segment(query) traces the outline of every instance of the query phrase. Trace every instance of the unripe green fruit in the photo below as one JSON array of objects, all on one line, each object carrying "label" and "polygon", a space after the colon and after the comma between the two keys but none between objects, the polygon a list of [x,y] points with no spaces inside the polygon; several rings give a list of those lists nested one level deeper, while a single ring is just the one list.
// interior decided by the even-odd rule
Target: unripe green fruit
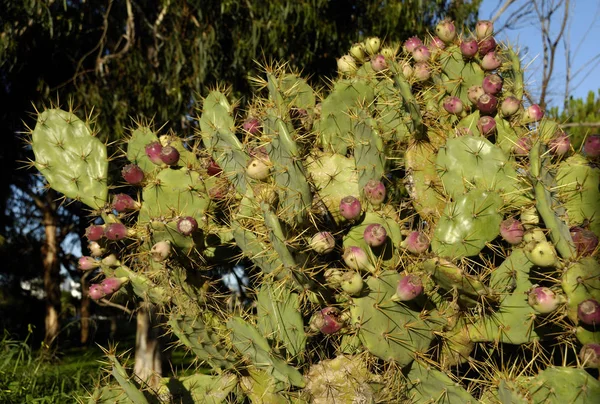
[{"label": "unripe green fruit", "polygon": [[363,45],[360,43],[356,43],[351,47],[350,51],[350,55],[355,59],[360,62],[364,62],[366,56],[365,53]]},{"label": "unripe green fruit", "polygon": [[345,55],[338,59],[337,62],[338,71],[343,74],[351,74],[357,71],[357,67],[356,63],[354,59],[351,55]]},{"label": "unripe green fruit", "polygon": [[376,37],[370,37],[372,38],[368,38],[365,42],[364,48],[369,55],[375,55],[379,51],[381,43],[380,39]]},{"label": "unripe green fruit", "polygon": [[269,177],[270,173],[270,166],[263,161],[259,159],[254,159],[250,161],[246,170],[248,177],[258,180],[264,180]]},{"label": "unripe green fruit", "polygon": [[555,266],[558,262],[558,258],[554,246],[549,242],[545,241],[534,244],[533,243],[527,246],[526,253],[528,259],[535,265],[542,267],[551,267]]},{"label": "unripe green fruit", "polygon": [[359,294],[363,290],[364,282],[361,275],[357,272],[351,271],[347,271],[349,272],[344,273],[342,277],[341,286],[342,290],[350,295],[354,296]]}]

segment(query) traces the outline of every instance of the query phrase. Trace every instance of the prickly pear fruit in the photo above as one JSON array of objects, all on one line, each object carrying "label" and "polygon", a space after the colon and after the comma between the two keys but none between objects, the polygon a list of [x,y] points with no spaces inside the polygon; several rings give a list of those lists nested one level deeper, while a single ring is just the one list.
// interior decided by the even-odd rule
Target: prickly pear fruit
[{"label": "prickly pear fruit", "polygon": [[583,346],[580,351],[579,356],[580,360],[582,364],[582,367],[587,368],[600,368],[600,345],[595,343],[588,343]]},{"label": "prickly pear fruit", "polygon": [[588,136],[583,146],[582,151],[584,155],[590,158],[596,158],[600,156],[600,135],[594,135]]},{"label": "prickly pear fruit", "polygon": [[493,23],[492,21],[486,20],[481,20],[476,23],[476,25],[475,32],[477,40],[481,41],[482,40],[492,35],[493,35],[493,29],[494,31]]},{"label": "prickly pear fruit", "polygon": [[310,321],[310,327],[313,331],[318,332],[325,334],[333,334],[339,331],[344,325],[343,321],[341,319],[341,314],[340,310],[334,307],[327,307],[320,310],[314,314]]},{"label": "prickly pear fruit", "polygon": [[482,68],[487,71],[491,71],[496,69],[500,67],[502,64],[502,62],[498,56],[495,51],[492,51],[488,53],[482,58],[481,65]]},{"label": "prickly pear fruit", "polygon": [[372,270],[372,266],[370,263],[369,258],[365,251],[361,247],[352,246],[350,247],[346,247],[342,257],[344,261],[349,268],[357,271],[364,270]]},{"label": "prickly pear fruit", "polygon": [[100,285],[105,296],[109,296],[117,291],[121,288],[123,284],[130,279],[126,277],[111,277],[103,280]]},{"label": "prickly pear fruit", "polygon": [[104,231],[104,236],[109,240],[116,241],[121,240],[127,237],[128,231],[125,225],[118,223],[110,223],[105,226]]},{"label": "prickly pear fruit", "polygon": [[172,166],[177,164],[179,160],[180,156],[179,152],[175,147],[171,146],[166,146],[164,147],[163,147],[160,153],[160,158],[163,163],[169,166]]},{"label": "prickly pear fruit", "polygon": [[353,271],[346,271],[342,276],[340,285],[343,291],[347,293],[352,296],[359,295],[363,288],[364,282],[360,273]]},{"label": "prickly pear fruit", "polygon": [[558,263],[558,259],[555,248],[551,243],[547,241],[542,241],[544,242],[535,243],[531,245],[526,248],[526,254],[528,259],[535,265],[542,267],[550,267],[554,266]]},{"label": "prickly pear fruit", "polygon": [[94,241],[93,241],[88,244],[88,248],[90,252],[92,257],[98,257],[102,256],[105,252],[106,251],[98,242]]},{"label": "prickly pear fruit", "polygon": [[578,306],[578,310],[577,312],[579,320],[583,323],[588,325],[595,326],[596,324],[600,325],[600,304],[594,299],[588,299],[581,302]]},{"label": "prickly pear fruit", "polygon": [[426,234],[420,231],[412,231],[402,242],[401,246],[406,249],[410,252],[417,255],[427,251],[430,245],[430,241]]},{"label": "prickly pear fruit", "polygon": [[396,293],[392,296],[391,300],[398,302],[410,301],[421,295],[423,292],[423,285],[422,281],[420,277],[414,274],[410,274],[402,277],[399,281],[396,289]]},{"label": "prickly pear fruit", "polygon": [[477,107],[480,112],[485,115],[494,115],[497,111],[498,99],[494,95],[488,94],[484,94],[480,96],[477,102]]},{"label": "prickly pear fruit", "polygon": [[264,162],[263,160],[259,159],[254,159],[250,161],[246,170],[248,177],[258,180],[264,180],[268,178],[270,174],[270,169],[269,165]]},{"label": "prickly pear fruit", "polygon": [[122,194],[117,194],[113,196],[113,200],[112,205],[113,209],[120,213],[130,210],[136,210],[140,208],[140,204],[134,200],[131,196],[121,193]]},{"label": "prickly pear fruit", "polygon": [[371,247],[378,247],[384,244],[387,238],[387,232],[383,226],[376,223],[367,225],[365,229],[363,235],[365,242]]},{"label": "prickly pear fruit", "polygon": [[446,43],[452,43],[456,37],[456,29],[453,22],[447,19],[438,23],[435,30],[437,35],[440,39]]},{"label": "prickly pear fruit", "polygon": [[343,56],[337,60],[337,67],[339,72],[343,74],[351,74],[357,71],[357,67],[356,63],[353,57],[349,55],[345,55]]},{"label": "prickly pear fruit", "polygon": [[381,181],[375,180],[370,180],[365,184],[364,191],[365,199],[375,206],[379,206],[384,201],[386,194],[386,190],[385,186]]},{"label": "prickly pear fruit", "polygon": [[488,137],[493,136],[496,132],[496,122],[492,117],[488,116],[483,116],[477,121],[477,126],[479,130],[482,134],[483,136]]},{"label": "prickly pear fruit", "polygon": [[592,254],[595,250],[599,242],[598,238],[595,233],[589,230],[577,226],[570,229],[570,233],[574,243],[577,250],[578,255],[583,256],[587,256]]},{"label": "prickly pear fruit", "polygon": [[170,256],[172,248],[170,240],[163,240],[154,244],[150,251],[152,258],[155,262],[161,262],[166,260]]},{"label": "prickly pear fruit", "polygon": [[129,164],[123,168],[121,173],[124,180],[128,183],[132,185],[137,185],[141,183],[144,179],[144,174],[140,167],[134,164]]},{"label": "prickly pear fruit", "polygon": [[444,99],[443,104],[444,109],[448,112],[448,113],[457,115],[463,112],[463,104],[459,97],[453,96],[449,96]]},{"label": "prickly pear fruit", "polygon": [[187,217],[183,217],[178,220],[177,225],[177,229],[179,233],[185,236],[191,236],[198,228],[198,223],[193,217],[189,216]]},{"label": "prickly pear fruit", "polygon": [[513,115],[519,110],[521,102],[515,97],[513,96],[507,96],[502,102],[501,107],[501,111],[503,116],[509,117]]},{"label": "prickly pear fruit", "polygon": [[548,147],[551,153],[558,156],[563,156],[569,152],[571,143],[569,137],[563,132],[559,132],[549,141]]},{"label": "prickly pear fruit", "polygon": [[109,254],[108,256],[104,257],[101,261],[103,265],[110,267],[116,267],[120,266],[120,262],[116,255],[114,254]]},{"label": "prickly pear fruit", "polygon": [[348,220],[354,220],[358,218],[361,214],[361,210],[362,208],[359,200],[352,196],[346,196],[340,201],[340,205],[339,207],[341,216]]},{"label": "prickly pear fruit", "polygon": [[163,148],[162,144],[160,142],[156,141],[152,142],[145,146],[145,153],[151,162],[157,165],[162,165],[163,162],[161,158],[161,152]]},{"label": "prickly pear fruit", "polygon": [[333,236],[330,232],[325,231],[323,232],[319,232],[312,236],[309,244],[312,249],[319,254],[327,254],[331,252],[335,247],[335,240]]},{"label": "prickly pear fruit", "polygon": [[404,44],[404,48],[407,53],[411,53],[418,47],[423,45],[423,43],[421,39],[417,37],[411,37],[405,41]]},{"label": "prickly pear fruit", "polygon": [[92,300],[99,300],[105,297],[105,294],[100,284],[94,284],[89,287],[88,294]]},{"label": "prickly pear fruit", "polygon": [[550,289],[546,287],[535,287],[528,293],[528,302],[530,306],[540,314],[547,314],[555,311],[562,302],[559,296],[558,296]]},{"label": "prickly pear fruit", "polygon": [[513,218],[509,218],[500,223],[500,233],[503,239],[510,244],[515,245],[519,244],[523,240],[524,232],[524,228],[522,224],[517,220]]},{"label": "prickly pear fruit", "polygon": [[527,122],[536,122],[540,121],[543,117],[544,116],[544,112],[539,105],[535,104],[533,104],[526,109],[524,115],[524,121]]},{"label": "prickly pear fruit", "polygon": [[503,82],[502,78],[496,74],[492,74],[484,77],[482,85],[484,92],[493,95],[498,94],[502,90]]},{"label": "prickly pear fruit", "polygon": [[89,241],[97,241],[103,238],[104,236],[104,226],[100,225],[90,225],[86,230],[86,237],[87,237]]},{"label": "prickly pear fruit", "polygon": [[464,57],[468,59],[473,57],[477,54],[478,48],[478,44],[476,40],[474,39],[468,39],[470,40],[463,41],[461,42],[460,47],[461,52],[463,56]]},{"label": "prickly pear fruit", "polygon": [[479,54],[480,56],[484,56],[495,50],[497,46],[495,39],[491,36],[488,37],[478,42],[478,48]]},{"label": "prickly pear fruit", "polygon": [[379,49],[380,49],[381,41],[379,38],[375,37],[371,37],[366,39],[364,46],[365,51],[370,55],[374,55],[378,53]]},{"label": "prickly pear fruit", "polygon": [[430,53],[428,46],[422,45],[414,49],[412,53],[413,59],[417,62],[426,62],[430,59],[431,55],[431,51]]},{"label": "prickly pear fruit", "polygon": [[373,56],[370,61],[370,62],[372,68],[375,72],[379,72],[384,70],[388,68],[387,61],[386,61],[384,56],[380,54]]},{"label": "prickly pear fruit", "polygon": [[100,263],[92,257],[86,256],[84,256],[79,258],[78,263],[78,268],[83,271],[86,271],[91,270],[100,266]]}]

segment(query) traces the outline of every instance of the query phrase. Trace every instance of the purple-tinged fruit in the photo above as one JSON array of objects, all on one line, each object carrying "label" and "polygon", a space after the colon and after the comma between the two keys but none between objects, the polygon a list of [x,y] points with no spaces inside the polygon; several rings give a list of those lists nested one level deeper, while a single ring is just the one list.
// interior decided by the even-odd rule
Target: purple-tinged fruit
[{"label": "purple-tinged fruit", "polygon": [[342,276],[340,285],[343,291],[347,293],[352,296],[360,294],[364,286],[364,282],[360,273],[353,271],[346,271]]},{"label": "purple-tinged fruit", "polygon": [[579,354],[579,358],[581,362],[582,368],[600,368],[600,345],[596,343],[586,343],[581,349]]},{"label": "purple-tinged fruit", "polygon": [[448,96],[444,98],[443,102],[443,106],[444,108],[448,113],[457,115],[463,112],[463,104],[459,97],[453,96]]},{"label": "purple-tinged fruit", "polygon": [[435,36],[431,38],[430,44],[430,48],[432,48],[432,50],[441,50],[446,48],[446,44],[440,38],[436,36]]},{"label": "purple-tinged fruit", "polygon": [[118,223],[110,223],[105,226],[104,232],[104,236],[109,240],[114,241],[118,241],[123,239],[127,237],[128,231],[125,225]]},{"label": "purple-tinged fruit", "polygon": [[100,225],[90,225],[86,230],[86,237],[87,237],[89,241],[97,241],[101,239],[104,235],[104,226]]},{"label": "purple-tinged fruit", "polygon": [[519,244],[523,241],[524,233],[524,228],[521,222],[513,218],[509,218],[501,222],[500,227],[500,233],[501,237],[511,245],[515,245]]},{"label": "purple-tinged fruit", "polygon": [[474,104],[476,105],[480,97],[485,93],[482,87],[483,86],[470,86],[468,90],[467,95],[468,99]]},{"label": "purple-tinged fruit", "polygon": [[480,56],[484,56],[491,52],[496,50],[497,45],[495,40],[493,36],[489,36],[478,43],[478,48],[479,54]]},{"label": "purple-tinged fruit", "polygon": [[351,55],[345,55],[343,56],[337,60],[337,67],[339,72],[343,74],[351,74],[357,71],[358,68],[354,59]]},{"label": "purple-tinged fruit", "polygon": [[427,251],[430,245],[430,240],[424,232],[420,231],[412,231],[402,242],[402,247],[407,249],[410,252],[417,255]]},{"label": "purple-tinged fruit", "polygon": [[519,110],[521,102],[515,97],[513,96],[508,96],[502,101],[501,108],[502,115],[508,117],[513,115]]},{"label": "purple-tinged fruit", "polygon": [[494,95],[488,94],[484,94],[477,100],[477,107],[481,114],[488,115],[494,115],[497,111],[498,99]]},{"label": "purple-tinged fruit", "polygon": [[599,240],[595,233],[589,230],[585,229],[581,227],[575,226],[570,229],[570,233],[576,248],[578,256],[587,256],[591,255],[596,249],[599,243]]},{"label": "purple-tinged fruit", "polygon": [[480,41],[492,35],[494,30],[493,22],[488,20],[481,20],[476,23],[475,34],[476,34],[476,38]]},{"label": "purple-tinged fruit", "polygon": [[135,185],[140,184],[144,179],[144,174],[141,168],[135,164],[129,164],[123,168],[121,173],[123,178],[128,184]]},{"label": "purple-tinged fruit", "polygon": [[118,291],[123,285],[125,283],[129,280],[127,277],[120,277],[122,278],[115,277],[111,277],[103,280],[100,285],[104,294],[106,295],[110,295]]},{"label": "purple-tinged fruit", "polygon": [[153,261],[158,262],[162,262],[169,258],[171,254],[172,248],[170,240],[163,240],[154,244],[150,252]]},{"label": "purple-tinged fruit", "polygon": [[446,43],[452,43],[456,37],[456,30],[455,26],[453,22],[447,19],[445,19],[437,24],[435,31],[437,35],[440,39]]},{"label": "purple-tinged fruit", "polygon": [[384,200],[386,196],[386,190],[385,186],[381,181],[375,180],[370,180],[365,184],[364,191],[363,189],[366,200],[375,206],[379,206]]},{"label": "purple-tinged fruit", "polygon": [[391,300],[397,302],[401,302],[410,301],[414,299],[422,294],[424,289],[422,281],[420,277],[414,274],[408,274],[410,275],[403,276],[398,283],[396,293],[392,296]]},{"label": "purple-tinged fruit", "polygon": [[340,212],[341,216],[348,220],[354,220],[358,218],[361,214],[361,205],[359,200],[353,196],[345,196],[340,202]]},{"label": "purple-tinged fruit", "polygon": [[594,299],[588,299],[581,302],[578,306],[578,312],[577,310],[579,320],[584,324],[593,326],[600,325],[600,304]]},{"label": "purple-tinged fruit", "polygon": [[196,220],[190,216],[186,216],[188,217],[183,217],[178,220],[177,225],[177,229],[179,233],[185,236],[191,236],[195,232],[196,232],[198,228],[198,224]]},{"label": "purple-tinged fruit", "polygon": [[367,254],[362,248],[355,246],[349,246],[351,247],[346,247],[342,256],[345,263],[349,268],[356,271],[365,270],[371,271],[374,269],[370,263],[369,258]]},{"label": "purple-tinged fruit", "polygon": [[370,37],[365,40],[364,47],[365,51],[370,55],[374,55],[378,53],[380,48],[381,42],[380,38],[374,37]]},{"label": "purple-tinged fruit", "polygon": [[411,53],[418,47],[423,45],[423,44],[422,40],[417,37],[411,37],[405,41],[404,44],[404,48],[407,53]]},{"label": "purple-tinged fruit", "polygon": [[485,93],[495,95],[499,93],[502,89],[503,85],[503,80],[499,75],[495,74],[492,74],[485,76],[483,80],[482,87]]},{"label": "purple-tinged fruit", "polygon": [[161,161],[165,164],[169,166],[173,166],[177,164],[179,162],[180,154],[178,150],[175,147],[171,146],[164,146],[160,154]]},{"label": "purple-tinged fruit", "polygon": [[370,61],[371,66],[375,72],[379,72],[384,70],[388,68],[387,61],[386,61],[384,56],[380,54],[377,55],[372,57]]},{"label": "purple-tinged fruit", "polygon": [[381,224],[374,223],[367,225],[363,233],[363,237],[367,245],[371,247],[378,247],[384,244],[387,238],[387,231]]},{"label": "purple-tinged fruit", "polygon": [[600,156],[600,135],[594,134],[595,135],[588,136],[583,146],[582,151],[584,155],[590,158],[596,158]]},{"label": "purple-tinged fruit", "polygon": [[312,236],[309,244],[312,249],[319,254],[327,254],[331,252],[335,247],[335,240],[333,236],[330,232],[325,231],[319,232]]},{"label": "purple-tinged fruit", "polygon": [[222,169],[210,156],[207,161],[205,163],[205,167],[208,175],[211,176],[218,176],[222,173]]},{"label": "purple-tinged fruit", "polygon": [[478,44],[476,40],[474,39],[470,39],[468,40],[462,41],[460,45],[460,49],[463,56],[463,57],[468,58],[468,59],[473,57],[477,54],[478,48]]},{"label": "purple-tinged fruit", "polygon": [[424,81],[428,80],[431,76],[431,69],[429,65],[425,62],[420,62],[415,64],[413,70],[413,74],[414,78],[418,81]]},{"label": "purple-tinged fruit", "polygon": [[482,116],[478,121],[477,126],[479,130],[482,134],[484,137],[488,137],[493,136],[496,132],[496,122],[492,117],[488,116]]},{"label": "purple-tinged fruit", "polygon": [[524,113],[523,120],[528,123],[531,122],[536,122],[540,121],[543,117],[544,116],[544,112],[538,104],[533,104],[526,109]]},{"label": "purple-tinged fruit", "polygon": [[163,148],[162,144],[158,141],[154,141],[145,146],[145,153],[146,155],[153,164],[158,165],[162,165],[162,161],[160,155]]},{"label": "purple-tinged fruit", "polygon": [[557,156],[563,156],[569,152],[571,144],[569,137],[563,132],[559,132],[549,141],[548,147],[551,153]]},{"label": "purple-tinged fruit", "polygon": [[100,284],[92,284],[89,288],[88,293],[89,297],[94,300],[99,300],[105,297],[106,295],[103,290],[103,289]]},{"label": "purple-tinged fruit", "polygon": [[136,201],[130,196],[126,194],[120,193],[122,194],[117,194],[113,196],[113,200],[112,205],[113,209],[120,213],[130,210],[136,210],[140,208],[140,204]]},{"label": "purple-tinged fruit", "polygon": [[541,287],[537,286],[530,290],[528,297],[528,304],[537,312],[541,314],[548,314],[556,310],[561,303],[563,299],[558,296],[550,289],[546,287]]},{"label": "purple-tinged fruit", "polygon": [[412,77],[414,73],[414,70],[412,66],[408,62],[404,62],[402,65],[402,73],[406,79],[408,79]]},{"label": "purple-tinged fruit", "polygon": [[417,62],[426,62],[430,59],[431,55],[431,54],[427,46],[423,45],[416,47],[415,49],[412,53],[413,59]]},{"label": "purple-tinged fruit", "polygon": [[257,135],[260,131],[261,127],[260,123],[258,119],[253,117],[250,117],[246,119],[242,125],[242,129],[246,132],[252,135]]},{"label": "purple-tinged fruit", "polygon": [[344,324],[341,318],[341,314],[340,310],[334,307],[327,307],[321,310],[320,310],[313,315],[309,323],[312,330],[316,332],[320,332],[327,335],[337,333],[344,325]]},{"label": "purple-tinged fruit", "polygon": [[100,263],[92,257],[88,256],[84,256],[79,258],[78,263],[78,268],[83,271],[88,271],[96,268],[100,266]]},{"label": "purple-tinged fruit", "polygon": [[532,143],[531,139],[528,135],[523,137],[519,138],[515,144],[513,146],[513,152],[515,156],[528,156],[530,149],[531,151]]},{"label": "purple-tinged fruit", "polygon": [[490,71],[494,70],[500,67],[502,63],[495,51],[491,51],[484,56],[481,61],[481,66],[484,70],[489,71]]}]

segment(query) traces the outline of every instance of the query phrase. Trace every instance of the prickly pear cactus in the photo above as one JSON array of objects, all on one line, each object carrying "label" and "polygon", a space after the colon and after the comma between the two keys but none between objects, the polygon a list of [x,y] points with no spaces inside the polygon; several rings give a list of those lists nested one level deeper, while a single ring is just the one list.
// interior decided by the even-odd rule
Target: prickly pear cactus
[{"label": "prickly pear cactus", "polygon": [[[600,229],[598,135],[590,137],[583,152],[572,148],[567,134],[536,105],[526,105],[522,66],[515,50],[495,41],[491,22],[479,21],[474,32],[461,31],[445,19],[427,39],[409,38],[402,44],[385,44],[375,37],[354,45],[338,62],[339,75],[324,92],[315,91],[301,76],[281,66],[267,66],[254,98],[243,113],[235,113],[227,93],[212,91],[200,106],[198,137],[184,141],[171,134],[159,136],[150,126],[138,125],[122,145],[127,161],[122,170],[121,193],[107,196],[107,152],[87,124],[72,113],[55,109],[41,112],[31,138],[37,167],[53,188],[88,205],[101,219],[87,230],[91,256],[80,259],[81,270],[98,270],[98,282],[89,291],[93,299],[130,295],[160,307],[169,315],[165,326],[197,360],[200,372],[152,390],[133,380],[113,356],[114,382],[96,390],[90,402],[177,400],[184,396],[207,401],[296,402],[485,402],[592,402],[600,389],[600,265],[598,257]],[[235,267],[238,280],[230,294],[219,287],[216,268]]]}]

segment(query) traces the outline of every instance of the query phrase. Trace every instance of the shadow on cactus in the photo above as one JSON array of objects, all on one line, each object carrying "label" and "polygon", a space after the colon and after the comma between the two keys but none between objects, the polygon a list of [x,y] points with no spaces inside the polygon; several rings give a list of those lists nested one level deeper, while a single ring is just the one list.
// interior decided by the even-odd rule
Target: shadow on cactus
[{"label": "shadow on cactus", "polygon": [[[492,22],[479,21],[474,32],[463,32],[445,19],[428,38],[409,38],[404,44],[387,44],[374,37],[354,45],[338,62],[339,74],[324,91],[315,91],[301,76],[282,65],[266,66],[246,111],[235,111],[227,93],[214,89],[199,106],[199,129],[195,139],[185,141],[172,134],[160,135],[149,125],[137,125],[122,145],[127,160],[120,183],[107,184],[107,147],[97,140],[88,124],[70,112],[52,108],[41,113],[31,137],[36,166],[54,189],[89,206],[102,222],[88,229],[91,255],[79,262],[83,270],[100,269],[99,282],[89,291],[95,296],[122,298],[131,294],[162,309],[173,337],[213,373],[163,379],[161,386],[145,390],[112,358],[114,379],[94,393],[93,402],[109,402],[117,391],[129,400],[182,400],[274,402],[429,402],[443,399],[450,402],[589,402],[599,393],[598,370],[600,307],[598,156],[571,149],[568,135],[536,105],[525,105],[522,68],[516,50],[494,40]],[[236,266],[227,279],[236,279],[232,292],[218,287],[215,274]]]}]

